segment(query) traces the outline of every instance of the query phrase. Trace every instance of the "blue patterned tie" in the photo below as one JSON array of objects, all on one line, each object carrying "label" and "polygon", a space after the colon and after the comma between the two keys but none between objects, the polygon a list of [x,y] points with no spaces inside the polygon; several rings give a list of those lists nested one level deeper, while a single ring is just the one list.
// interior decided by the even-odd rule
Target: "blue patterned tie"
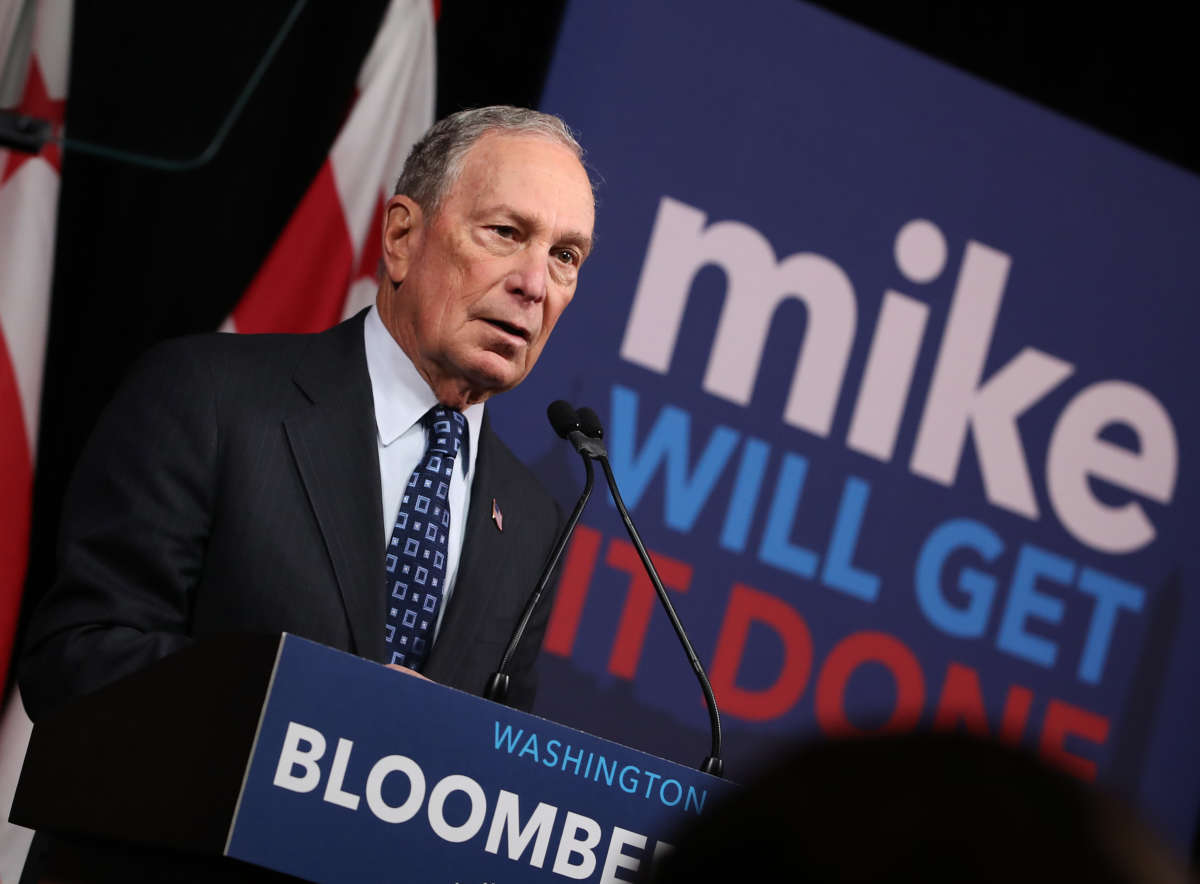
[{"label": "blue patterned tie", "polygon": [[385,641],[391,661],[419,671],[429,655],[446,575],[447,541],[451,520],[448,493],[457,454],[467,438],[467,421],[459,411],[436,405],[421,419],[427,431],[426,453],[412,473],[401,500],[385,560],[388,601]]}]

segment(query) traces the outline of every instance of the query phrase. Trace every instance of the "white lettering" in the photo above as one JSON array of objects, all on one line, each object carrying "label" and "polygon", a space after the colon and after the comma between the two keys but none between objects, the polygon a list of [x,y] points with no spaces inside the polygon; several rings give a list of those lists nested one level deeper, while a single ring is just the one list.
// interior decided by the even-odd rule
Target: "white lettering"
[{"label": "white lettering", "polygon": [[619,884],[627,879],[617,877],[615,872],[618,868],[637,871],[641,864],[640,859],[626,855],[621,850],[626,846],[631,846],[640,850],[644,848],[647,840],[646,836],[625,829],[618,826],[614,826],[609,843],[605,861],[601,875],[600,884]]},{"label": "white lettering", "polygon": [[[1105,381],[1092,384],[1076,394],[1061,414],[1050,439],[1047,458],[1047,487],[1052,506],[1065,527],[1080,541],[1109,554],[1131,553],[1151,543],[1157,532],[1139,503],[1132,500],[1112,506],[1096,498],[1088,483],[1092,476],[1165,504],[1172,499],[1178,472],[1178,443],[1169,413],[1153,395],[1136,385],[1121,381]],[[1140,449],[1134,452],[1100,438],[1099,433],[1112,422],[1127,425],[1137,433]]]},{"label": "white lettering", "polygon": [[[695,277],[709,265],[725,274],[725,292],[702,385],[703,390],[745,407],[751,402],[776,308],[792,297],[807,309],[802,344],[783,415],[784,422],[823,437],[831,432],[857,324],[857,303],[851,282],[836,262],[815,253],[796,253],[779,261],[768,239],[748,224],[730,220],[709,224],[705,211],[664,195],[660,200],[620,351],[621,358],[664,375],[669,371]],[[977,241],[967,241],[909,463],[912,473],[949,487],[955,484],[969,433],[973,442],[985,495],[990,503],[1035,521],[1041,513],[1018,420],[1075,372],[1075,365],[1037,348],[1025,347],[984,377],[1012,260],[1008,254]],[[1077,395],[1057,421],[1047,451],[1045,483],[1055,513],[1075,539],[1106,553],[1129,553],[1145,547],[1157,534],[1140,501],[1111,504],[1094,496],[1088,480],[1098,479],[1162,504],[1171,502],[1178,474],[1178,443],[1170,415],[1151,393],[1133,384],[1116,380],[1097,383]],[[884,292],[846,437],[847,447],[886,463],[894,457],[927,327],[929,306],[890,288]],[[918,218],[903,224],[893,244],[896,267],[908,281],[925,285],[941,277],[949,254],[945,236],[933,222]],[[1138,433],[1139,446],[1123,447],[1098,437],[1105,426],[1119,421]],[[742,549],[744,540],[732,535],[722,541]]]},{"label": "white lettering", "polygon": [[[591,876],[596,867],[596,857],[593,849],[599,844],[601,837],[601,829],[597,821],[586,816],[568,811],[564,821],[564,827],[559,843],[552,871],[556,874],[579,880],[583,880]],[[580,857],[577,863],[572,862],[573,855]]]},{"label": "white lettering", "polygon": [[348,762],[353,746],[353,742],[344,738],[339,738],[324,795],[324,800],[351,810],[357,810],[360,800],[359,796],[343,791],[342,787]]},{"label": "white lettering", "polygon": [[[301,793],[309,792],[316,788],[320,780],[320,772],[317,762],[324,754],[326,747],[325,738],[319,731],[295,722],[289,722],[273,782],[277,786]],[[291,772],[297,765],[304,771],[300,777]],[[300,750],[300,742],[307,742],[308,750]]]},{"label": "white lettering", "polygon": [[498,796],[485,848],[489,853],[498,854],[501,836],[506,835],[508,859],[518,860],[530,843],[536,838],[529,862],[534,867],[541,868],[544,863],[557,811],[555,806],[539,802],[526,825],[518,830],[520,822],[519,813],[519,799],[517,795],[506,790],[501,790]]},{"label": "white lettering", "polygon": [[807,313],[803,342],[784,411],[784,422],[824,437],[829,433],[857,323],[857,304],[852,285],[839,265],[815,253],[796,253],[778,262],[768,240],[751,226],[732,220],[705,226],[706,214],[682,202],[662,197],[621,349],[622,358],[663,374],[667,372],[694,277],[704,266],[717,265],[726,275],[727,289],[702,387],[706,391],[741,405],[749,404],[772,319],[779,304],[788,297],[802,301]]},{"label": "white lettering", "polygon": [[991,503],[1034,520],[1039,511],[1015,419],[1072,373],[1073,365],[1028,346],[984,382],[980,382],[1011,263],[1008,255],[972,240],[967,246],[910,465],[913,472],[950,487],[955,481],[968,428],[972,430],[987,498]]},{"label": "white lettering", "polygon": [[[426,785],[424,775],[418,764],[409,757],[397,755],[390,755],[382,758],[374,764],[368,776],[365,789],[367,804],[372,813],[382,821],[390,823],[403,823],[411,819],[419,810],[424,798]],[[399,805],[393,806],[385,802],[382,793],[383,783],[387,776],[397,772],[405,775],[409,781],[409,794],[405,801]]]},{"label": "white lettering", "polygon": [[[452,843],[462,843],[473,837],[482,827],[486,814],[487,807],[486,798],[481,786],[473,779],[464,775],[454,774],[445,777],[436,784],[430,794],[427,812],[431,827],[440,838]],[[468,797],[470,804],[470,811],[467,818],[462,824],[455,826],[448,823],[444,816],[444,804],[448,796],[455,792],[461,792]]]},{"label": "white lettering", "polygon": [[912,219],[898,231],[893,250],[897,268],[911,281],[924,284],[931,282],[939,276],[944,269],[948,255],[948,248],[944,235],[936,225],[927,219]]},{"label": "white lettering", "polygon": [[847,441],[848,447],[886,462],[891,459],[907,399],[929,312],[927,305],[890,290],[885,293],[853,415]]}]

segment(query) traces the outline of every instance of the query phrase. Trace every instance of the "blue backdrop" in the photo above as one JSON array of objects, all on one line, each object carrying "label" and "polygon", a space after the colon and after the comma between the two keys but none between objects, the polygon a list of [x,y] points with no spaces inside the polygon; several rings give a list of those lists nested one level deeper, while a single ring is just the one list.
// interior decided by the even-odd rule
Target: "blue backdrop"
[{"label": "blue backdrop", "polygon": [[[542,104],[577,127],[599,178],[598,246],[537,372],[493,409],[499,429],[570,504],[582,480],[577,458],[545,425],[544,406],[557,397],[593,406],[606,421],[614,466],[628,502],[715,684],[726,717],[729,772],[738,780],[783,742],[801,736],[886,729],[963,728],[1023,743],[1070,770],[1130,794],[1181,845],[1192,838],[1200,789],[1196,684],[1200,683],[1200,613],[1194,595],[1197,486],[1189,458],[1196,440],[1193,245],[1200,240],[1200,181],[1184,172],[816,9],[788,0],[664,2],[571,5]],[[572,548],[543,656],[539,714],[693,765],[706,753],[707,725],[699,693],[610,505],[594,503]]]}]

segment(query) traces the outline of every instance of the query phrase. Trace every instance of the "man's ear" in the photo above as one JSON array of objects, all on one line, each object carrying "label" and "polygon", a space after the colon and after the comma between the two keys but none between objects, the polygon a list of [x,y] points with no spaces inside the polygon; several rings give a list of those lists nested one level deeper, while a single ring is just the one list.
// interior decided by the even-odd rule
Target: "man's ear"
[{"label": "man's ear", "polygon": [[409,269],[415,243],[421,231],[424,219],[421,207],[409,197],[401,194],[392,197],[384,207],[382,261],[386,272],[393,285],[399,285],[406,277]]}]

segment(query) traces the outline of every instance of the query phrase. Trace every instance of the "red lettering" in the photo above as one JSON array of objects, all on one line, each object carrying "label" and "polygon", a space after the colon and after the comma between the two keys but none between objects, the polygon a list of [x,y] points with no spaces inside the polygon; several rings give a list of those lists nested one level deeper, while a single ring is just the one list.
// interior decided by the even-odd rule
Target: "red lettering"
[{"label": "red lettering", "polygon": [[[987,739],[990,735],[979,677],[975,668],[951,661],[946,674],[932,727],[936,731],[954,731],[961,723],[970,734]],[[1019,743],[1026,725],[1033,698],[1032,691],[1018,685],[1010,685],[1004,706],[998,739],[1015,745]]]},{"label": "red lettering", "polygon": [[[610,542],[606,557],[606,564],[630,574],[629,587],[608,665],[609,672],[626,679],[634,679],[651,615],[657,604],[656,593],[634,546],[627,541],[615,539]],[[650,554],[663,585],[684,593],[689,588],[692,573],[692,566],[661,554]]]},{"label": "red lettering", "polygon": [[[722,708],[729,714],[748,721],[765,721],[780,717],[791,708],[803,693],[811,671],[813,654],[811,634],[801,615],[788,604],[772,595],[739,583],[734,583],[711,666],[711,681]],[[771,628],[782,640],[785,659],[773,684],[762,690],[748,690],[737,686],[736,680],[751,625],[757,622]]]},{"label": "red lettering", "polygon": [[579,523],[572,539],[557,590],[555,603],[548,624],[543,646],[546,651],[568,658],[572,652],[602,537],[600,532]]},{"label": "red lettering", "polygon": [[954,731],[960,723],[972,734],[981,737],[990,736],[978,673],[975,669],[956,662],[951,662],[946,673],[932,727],[933,731]]},{"label": "red lettering", "polygon": [[924,679],[919,663],[910,649],[899,640],[885,633],[873,631],[863,631],[847,636],[835,646],[827,658],[818,677],[815,696],[816,715],[819,726],[827,735],[836,736],[867,733],[851,723],[845,711],[845,690],[852,673],[865,663],[881,663],[891,672],[896,688],[894,707],[888,721],[876,732],[883,733],[911,731],[918,723],[925,697]]},{"label": "red lettering", "polygon": [[1049,762],[1086,781],[1094,781],[1098,769],[1095,762],[1066,751],[1065,744],[1068,737],[1080,737],[1098,745],[1103,744],[1107,737],[1109,729],[1109,719],[1060,700],[1052,699],[1048,704],[1039,747],[1039,755]]},{"label": "red lettering", "polygon": [[1011,685],[1005,703],[999,735],[1000,740],[1015,745],[1020,744],[1028,719],[1033,700],[1033,691],[1018,685]]}]

